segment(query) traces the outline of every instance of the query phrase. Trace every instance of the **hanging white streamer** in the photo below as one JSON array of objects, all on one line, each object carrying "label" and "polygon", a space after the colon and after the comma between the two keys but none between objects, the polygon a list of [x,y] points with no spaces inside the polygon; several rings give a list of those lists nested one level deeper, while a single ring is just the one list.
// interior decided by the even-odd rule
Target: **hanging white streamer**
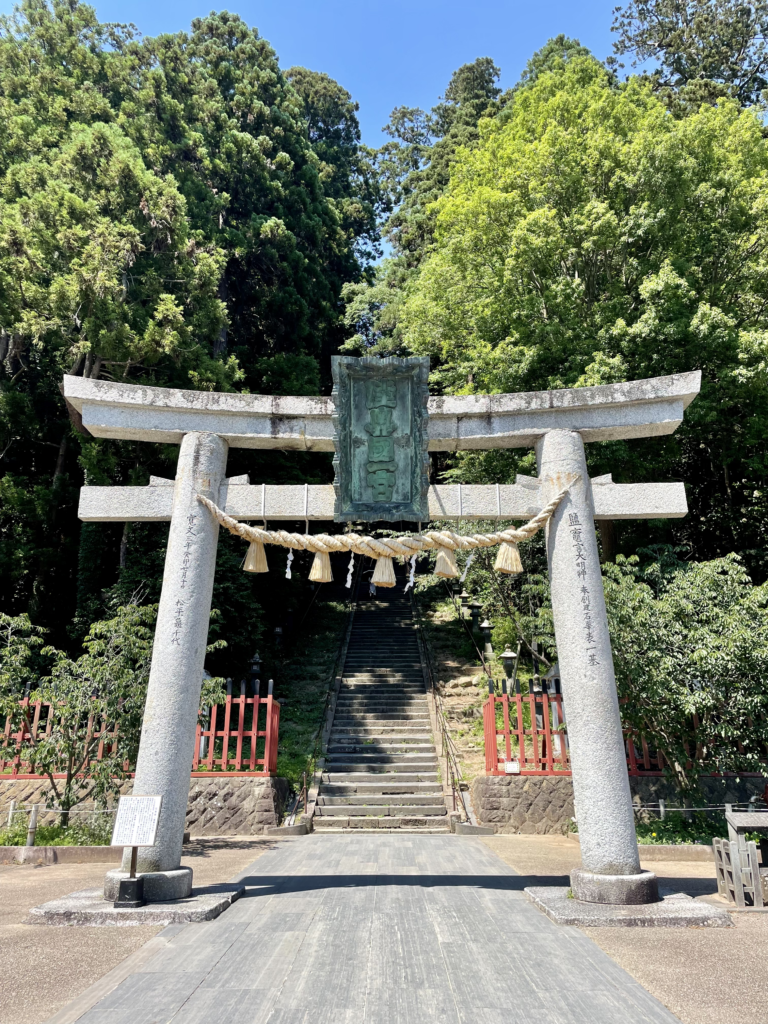
[{"label": "hanging white streamer", "polygon": [[348,572],[345,586],[349,589],[352,585],[354,564],[354,552],[351,553],[350,561],[348,567]]},{"label": "hanging white streamer", "polygon": [[466,562],[463,572],[460,577],[460,582],[464,583],[469,569],[476,555],[476,551],[472,550],[469,555]]},{"label": "hanging white streamer", "polygon": [[410,569],[409,578],[404,588],[404,593],[414,586],[415,580],[415,571],[417,555],[415,553],[410,560]]},{"label": "hanging white streamer", "polygon": [[286,579],[291,579],[292,575],[291,566],[294,556],[294,552],[293,549],[289,549],[288,559],[287,560],[286,571],[285,575]]}]

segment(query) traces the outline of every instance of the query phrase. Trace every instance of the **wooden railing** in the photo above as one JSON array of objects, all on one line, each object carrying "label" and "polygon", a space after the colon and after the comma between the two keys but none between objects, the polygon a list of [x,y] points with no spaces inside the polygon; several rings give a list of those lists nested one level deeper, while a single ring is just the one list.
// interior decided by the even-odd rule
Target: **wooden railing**
[{"label": "wooden railing", "polygon": [[[489,695],[483,709],[486,764],[486,773],[492,775],[516,774],[535,775],[570,774],[566,737],[559,727],[563,721],[561,694],[542,694]],[[500,758],[499,737],[503,740]]]},{"label": "wooden railing", "polygon": [[[487,775],[519,774],[524,775],[570,775],[570,761],[562,695],[543,693],[489,695],[483,709],[483,718]],[[645,738],[633,740],[625,729],[625,743],[629,776],[663,774],[663,758],[660,752],[651,750]]]},{"label": "wooden railing", "polygon": [[[228,694],[223,704],[211,706],[206,729],[198,723],[192,769],[195,775],[225,772],[252,775],[268,775],[276,772],[280,706],[271,693],[265,698],[245,696],[244,691],[238,698]],[[7,778],[45,778],[31,770],[29,762],[22,760],[23,748],[39,735],[50,736],[54,725],[54,706],[26,698],[19,702],[21,715],[6,718],[3,736],[3,750],[15,752],[11,757],[0,757],[0,773]],[[85,742],[98,738],[98,743],[92,760],[97,761],[113,753],[119,725],[99,727],[94,716],[89,716],[86,727]],[[126,774],[133,775],[133,766],[125,763]]]},{"label": "wooden railing", "polygon": [[[238,698],[228,694],[224,704],[211,706],[207,729],[198,724],[192,770],[195,775],[221,772],[266,775],[276,772],[280,707],[270,692],[266,698],[246,696],[242,691]],[[262,707],[264,711],[263,729],[259,722]]]},{"label": "wooden railing", "polygon": [[[0,756],[0,773],[12,777],[43,778],[44,776],[31,772],[29,763],[21,760],[23,747],[40,736],[50,736],[54,725],[54,705],[24,698],[19,703],[20,712],[19,716],[7,716],[3,733],[3,749],[7,751],[11,749],[15,751],[13,757],[6,759]],[[84,746],[97,738],[99,742],[93,758],[87,761],[104,759],[105,751],[109,754],[113,753],[117,737],[118,727],[116,723],[112,728],[102,723],[99,728],[94,714],[87,718]],[[14,729],[14,717],[18,723],[18,727]]]}]

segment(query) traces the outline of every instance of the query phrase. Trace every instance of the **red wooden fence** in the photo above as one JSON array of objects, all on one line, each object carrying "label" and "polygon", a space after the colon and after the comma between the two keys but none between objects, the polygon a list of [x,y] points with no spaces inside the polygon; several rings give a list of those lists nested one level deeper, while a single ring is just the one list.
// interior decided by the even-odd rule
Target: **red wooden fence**
[{"label": "red wooden fence", "polygon": [[[207,730],[198,723],[192,771],[196,774],[203,772],[224,771],[235,773],[266,775],[276,772],[280,706],[271,694],[265,698],[242,696],[236,697],[228,695],[224,704],[212,706]],[[265,710],[264,728],[259,728],[260,711],[263,706]],[[259,750],[262,737],[264,741],[263,751]]]},{"label": "red wooden fence", "polygon": [[[563,700],[561,694],[536,693],[489,696],[483,708],[483,716],[487,775],[521,774],[526,775],[571,775],[567,735],[564,727]],[[652,752],[644,738],[637,743],[625,732],[628,769],[630,776],[662,774],[663,760],[660,752]],[[500,708],[502,722],[498,721]]]},{"label": "red wooden fence", "polygon": [[[197,775],[226,771],[249,775],[267,775],[276,772],[280,706],[271,694],[265,698],[228,695],[224,704],[210,708],[208,727],[204,728],[198,724],[192,770]],[[51,735],[54,719],[54,706],[25,699],[18,703],[24,713],[16,729],[11,715],[6,718],[3,736],[3,749],[16,751],[11,758],[0,757],[0,773],[9,778],[44,778],[30,771],[30,764],[21,760],[22,747],[43,730],[45,735]],[[104,726],[98,727],[93,715],[87,721],[87,737],[99,737],[99,742],[93,761],[112,753],[118,730],[117,724],[111,729]],[[264,710],[264,723],[260,729],[259,719],[262,706]]]},{"label": "red wooden fence", "polygon": [[[46,777],[29,772],[29,763],[20,760],[22,745],[38,737],[42,728],[44,736],[50,736],[54,720],[54,705],[25,698],[18,702],[23,713],[17,729],[13,729],[13,718],[7,715],[3,735],[3,747],[15,749],[15,755],[9,759],[0,758],[0,772],[14,778],[41,778]],[[85,743],[89,742],[92,738],[99,738],[99,743],[93,760],[102,760],[106,746],[111,754],[117,735],[117,724],[111,729],[102,723],[100,728],[97,724],[95,715],[90,715],[87,720]]]}]

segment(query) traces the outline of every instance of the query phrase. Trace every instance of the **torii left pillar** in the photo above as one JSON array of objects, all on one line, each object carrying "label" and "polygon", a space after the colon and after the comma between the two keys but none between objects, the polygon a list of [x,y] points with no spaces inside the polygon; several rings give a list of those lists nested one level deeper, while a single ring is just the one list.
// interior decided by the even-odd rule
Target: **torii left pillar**
[{"label": "torii left pillar", "polygon": [[[219,526],[196,499],[197,492],[216,502],[225,473],[229,444],[215,433],[186,433],[181,444],[174,487],[173,506],[142,732],[132,795],[162,795],[162,800],[156,845],[138,850],[138,868],[143,877],[145,897],[151,902],[184,898],[192,892],[192,871],[180,863],[209,624]],[[121,870],[108,872],[104,891],[105,899],[116,900],[120,878],[126,877],[130,866],[130,851],[126,849]]]}]

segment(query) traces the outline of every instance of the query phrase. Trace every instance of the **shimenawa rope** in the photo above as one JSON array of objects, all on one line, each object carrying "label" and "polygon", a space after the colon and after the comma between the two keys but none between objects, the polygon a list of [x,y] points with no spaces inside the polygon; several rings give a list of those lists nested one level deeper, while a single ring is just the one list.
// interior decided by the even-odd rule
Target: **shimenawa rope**
[{"label": "shimenawa rope", "polygon": [[435,575],[452,578],[459,575],[455,557],[455,550],[470,550],[501,545],[495,566],[498,571],[517,574],[523,570],[516,544],[529,539],[547,523],[567,492],[566,487],[534,517],[518,529],[510,529],[493,533],[462,535],[449,531],[431,531],[394,538],[377,538],[351,533],[333,535],[321,534],[296,534],[281,530],[270,531],[240,522],[227,515],[209,499],[198,494],[197,498],[228,532],[251,542],[244,568],[251,572],[268,572],[264,544],[271,544],[293,549],[312,551],[316,555],[309,578],[317,582],[331,582],[332,578],[329,555],[333,551],[348,551],[376,559],[376,567],[372,582],[385,587],[396,585],[392,557],[409,558],[418,551],[438,549]]}]

